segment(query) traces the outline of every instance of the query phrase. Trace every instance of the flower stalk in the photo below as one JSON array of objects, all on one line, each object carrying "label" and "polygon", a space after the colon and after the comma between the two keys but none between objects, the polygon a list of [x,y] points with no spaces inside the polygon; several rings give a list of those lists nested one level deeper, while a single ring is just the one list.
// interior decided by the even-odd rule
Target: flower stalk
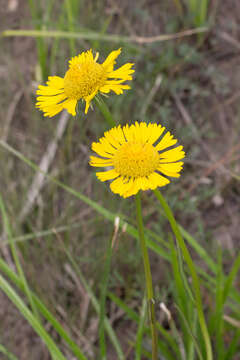
[{"label": "flower stalk", "polygon": [[159,190],[155,189],[154,192],[162,207],[169,222],[177,241],[182,253],[184,259],[187,265],[192,278],[192,285],[194,292],[195,296],[195,300],[198,316],[199,323],[202,333],[205,345],[206,351],[206,360],[212,360],[213,358],[211,343],[206,322],[204,315],[199,279],[196,271],[195,266],[187,247],[181,234],[178,227],[177,223],[171,210],[167,202]]},{"label": "flower stalk", "polygon": [[152,342],[152,360],[157,360],[157,333],[156,326],[155,307],[154,296],[152,282],[152,278],[148,252],[144,235],[144,230],[142,216],[141,203],[140,192],[138,192],[135,197],[136,209],[137,224],[138,228],[140,244],[142,255],[144,266],[145,277],[147,294],[147,300],[149,319],[150,326],[151,330]]}]

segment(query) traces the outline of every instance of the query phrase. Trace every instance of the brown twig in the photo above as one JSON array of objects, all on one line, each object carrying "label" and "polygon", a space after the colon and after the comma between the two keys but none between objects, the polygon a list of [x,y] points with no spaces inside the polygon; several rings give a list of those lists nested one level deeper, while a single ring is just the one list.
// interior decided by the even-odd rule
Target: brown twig
[{"label": "brown twig", "polygon": [[[236,144],[236,145],[230,148],[224,156],[223,156],[218,160],[212,164],[207,168],[202,176],[203,177],[207,177],[219,167],[221,166],[228,161],[230,157],[235,153],[233,152],[240,150],[240,144]],[[199,179],[198,181],[197,181],[189,187],[188,192],[189,193],[191,193],[198,185],[200,181]]]},{"label": "brown twig", "polygon": [[40,192],[44,185],[45,181],[45,173],[47,173],[49,168],[51,165],[55,156],[57,149],[59,140],[61,139],[65,131],[69,117],[69,114],[65,111],[60,117],[55,135],[53,139],[49,144],[40,162],[39,167],[44,173],[38,172],[35,176],[29,189],[27,196],[27,200],[19,216],[19,221],[22,222],[31,210]]}]

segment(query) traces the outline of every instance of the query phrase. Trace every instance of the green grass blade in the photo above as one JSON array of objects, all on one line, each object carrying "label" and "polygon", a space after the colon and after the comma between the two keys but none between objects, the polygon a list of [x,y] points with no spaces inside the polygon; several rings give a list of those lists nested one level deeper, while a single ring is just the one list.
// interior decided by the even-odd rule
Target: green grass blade
[{"label": "green grass blade", "polygon": [[177,302],[179,307],[183,313],[187,313],[187,302],[185,286],[184,287],[185,282],[182,278],[183,273],[183,269],[180,270],[179,258],[178,258],[176,250],[172,239],[170,239],[171,249],[171,262],[173,273],[174,278],[177,292]]},{"label": "green grass blade", "polygon": [[104,321],[106,317],[106,300],[109,277],[111,267],[112,247],[115,232],[114,230],[113,236],[108,243],[106,251],[104,264],[103,276],[101,284],[100,306],[99,325],[99,338],[100,350],[101,360],[105,360],[106,358],[106,349],[105,332]]},{"label": "green grass blade", "polygon": [[146,316],[147,307],[147,303],[146,296],[144,296],[143,299],[142,306],[140,314],[140,320],[139,322],[137,331],[135,349],[136,349],[135,356],[135,360],[141,360],[142,358],[142,342],[144,331],[144,324]]},{"label": "green grass blade", "polygon": [[21,278],[24,285],[24,291],[27,297],[33,312],[36,318],[38,318],[38,313],[31,295],[31,293],[26,280],[22,267],[20,262],[15,244],[12,241],[12,234],[10,225],[1,194],[0,195],[0,210],[2,214],[2,217],[5,230],[8,237],[12,254],[16,267],[20,277]]},{"label": "green grass blade", "polygon": [[208,6],[209,0],[201,0],[200,2],[200,6],[198,18],[198,22],[197,25],[200,26],[205,24],[207,20],[207,16]]},{"label": "green grass blade", "polygon": [[80,32],[74,32],[55,30],[5,30],[0,34],[5,37],[14,36],[34,37],[39,38],[47,38],[51,37],[55,38],[68,39],[91,40],[95,40],[113,42],[123,42],[127,43],[132,42],[130,37],[118,35],[100,34],[98,32],[94,32],[88,29],[88,30]]},{"label": "green grass blade", "polygon": [[225,303],[231,289],[234,281],[237,275],[240,268],[240,252],[234,262],[234,263],[230,272],[225,281],[225,283],[223,291],[223,303]]},{"label": "green grass blade", "polygon": [[[42,79],[46,80],[48,71],[47,68],[47,46],[44,41],[44,38],[38,37],[36,39],[38,58],[41,70],[41,75]],[[43,31],[41,29],[41,23],[39,26],[39,17],[42,17],[39,13],[38,7],[38,3],[37,2],[32,0],[28,0],[28,3],[32,18],[34,23],[35,31],[39,32]]]},{"label": "green grass blade", "polygon": [[206,360],[211,360],[213,359],[211,342],[209,337],[208,330],[205,319],[204,314],[200,286],[199,280],[195,266],[192,260],[189,252],[182,237],[177,224],[171,210],[166,201],[162,195],[159,190],[154,190],[154,192],[161,205],[162,206],[171,226],[172,230],[175,235],[180,247],[185,261],[189,269],[192,279],[193,284],[193,288],[195,295],[196,306],[198,314],[198,318],[204,340],[205,344],[206,352]]},{"label": "green grass blade", "polygon": [[[65,0],[65,4],[67,16],[68,28],[70,32],[74,32],[74,26],[73,15],[72,2],[69,0]],[[69,42],[71,53],[72,56],[76,55],[76,48],[75,39],[73,38],[69,38]]]},{"label": "green grass blade", "polygon": [[9,360],[18,360],[16,356],[14,355],[9,351],[2,345],[0,343],[0,353],[4,354],[5,355],[6,355]]},{"label": "green grass blade", "polygon": [[211,271],[215,274],[216,274],[217,270],[217,266],[205,249],[194,239],[194,237],[189,234],[182,226],[178,224],[178,227],[181,234],[184,238],[194,249],[197,253],[204,261],[208,266]]},{"label": "green grass blade", "polygon": [[[192,330],[184,313],[178,306],[176,306],[183,320],[188,331],[189,336],[190,334],[190,339],[192,340],[192,344],[194,345],[198,355],[199,360],[204,360],[199,347],[198,343]],[[189,357],[188,355],[188,360],[193,359],[194,359],[194,354],[192,350],[191,351]],[[194,325],[196,328],[195,322],[196,324],[196,315],[194,318]]]},{"label": "green grass blade", "polygon": [[235,337],[234,335],[233,339],[229,345],[228,348],[227,352],[224,358],[224,360],[232,360],[234,359],[234,355],[239,355],[240,348],[239,348],[240,330],[239,328],[237,331],[236,329]]},{"label": "green grass blade", "polygon": [[55,343],[42,326],[38,320],[28,308],[7,281],[0,275],[0,287],[2,290],[8,297],[12,302],[18,309],[36,332],[39,335],[46,345],[48,349],[51,354],[54,354],[58,360],[66,360],[65,356],[62,353],[56,345]]},{"label": "green grass blade", "polygon": [[216,296],[215,317],[215,331],[214,335],[216,336],[216,347],[218,356],[218,360],[222,360],[224,352],[222,351],[224,350],[223,345],[223,324],[224,326],[223,317],[223,279],[222,258],[222,252],[221,248],[219,248],[218,253],[218,271],[216,279]]},{"label": "green grass blade", "polygon": [[[178,255],[177,251],[176,251],[172,237],[170,235],[171,252],[170,250],[172,260],[171,262],[174,281],[176,292],[176,300],[179,310],[180,308],[181,313],[186,314],[186,316],[189,320],[190,315],[193,313],[189,311],[189,308],[192,304],[192,302],[189,302],[186,295],[187,295],[188,291],[192,292],[187,284],[187,281],[184,275],[183,266],[181,256],[181,254]],[[185,322],[181,320],[182,320],[181,316],[180,319],[181,329],[182,337],[186,348],[187,341],[189,337]]]},{"label": "green grass blade", "polygon": [[[173,349],[176,354],[178,359],[180,356],[180,352],[176,343],[174,339],[170,333],[166,330],[158,323],[157,324],[157,328],[159,332],[160,332],[164,339],[164,341],[160,341],[159,340],[158,345],[161,351],[167,359],[174,359],[173,355],[169,352],[168,347],[166,343]],[[139,324],[140,320],[139,315],[133,310],[129,307],[119,298],[113,293],[112,292],[108,292],[108,297],[120,308],[126,313],[129,318]],[[145,326],[144,331],[146,331],[148,335],[149,333],[150,335],[150,329],[146,327]]]},{"label": "green grass blade", "polygon": [[[48,38],[50,37],[55,38],[68,39],[72,38],[75,39],[94,40],[105,41],[113,43],[124,43],[131,44],[131,48],[138,50],[138,45],[133,45],[133,43],[137,43],[141,44],[144,43],[144,39],[141,37],[139,38],[135,36],[130,37],[118,35],[100,34],[98,32],[94,32],[88,29],[83,32],[72,32],[53,30],[55,31],[49,30],[6,30],[0,33],[1,36],[6,37],[18,37],[18,36],[42,38]],[[167,34],[156,36],[155,39],[150,38],[150,43],[157,42],[167,41],[187,36],[191,36],[194,34],[199,34],[207,32],[209,29],[206,27],[197,28],[188,30],[181,33],[171,34]],[[145,42],[148,43],[149,38],[145,38]]]},{"label": "green grass blade", "polygon": [[[98,315],[100,314],[100,305],[92,290],[82,273],[79,267],[71,255],[68,251],[63,244],[65,252],[69,259],[75,271],[78,275],[89,296],[90,299],[95,310]],[[112,327],[108,319],[106,317],[104,320],[104,325],[110,339],[117,353],[118,357],[119,360],[124,360],[125,358],[124,354],[121,348],[120,344]]]},{"label": "green grass blade", "polygon": [[[87,360],[85,356],[82,353],[79,348],[76,344],[69,336],[57,320],[45,306],[40,300],[38,296],[37,296],[32,293],[32,297],[35,303],[38,310],[53,327],[57,332],[60,336],[68,344],[69,348],[79,360]],[[24,285],[21,278],[0,258],[0,270],[17,286],[20,290],[24,290]]]}]

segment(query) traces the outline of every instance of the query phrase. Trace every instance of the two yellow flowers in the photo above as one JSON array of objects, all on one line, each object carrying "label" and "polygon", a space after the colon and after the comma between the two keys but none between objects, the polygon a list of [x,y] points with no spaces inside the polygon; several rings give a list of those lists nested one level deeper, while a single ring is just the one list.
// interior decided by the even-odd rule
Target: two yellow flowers
[{"label": "two yellow flowers", "polygon": [[[165,128],[154,123],[136,122],[135,124],[115,127],[104,133],[104,137],[100,138],[99,142],[92,144],[92,150],[99,156],[91,156],[90,165],[96,167],[105,167],[106,171],[96,173],[97,177],[102,181],[113,180],[110,185],[111,191],[125,198],[134,195],[140,190],[156,189],[158,187],[164,186],[170,182],[169,177],[179,177],[183,164],[180,160],[184,158],[185,154],[181,146],[173,147],[177,142],[169,132],[163,135]],[[39,85],[37,92],[37,102],[36,107],[43,111],[45,116],[53,116],[65,109],[72,115],[76,115],[76,105],[79,100],[85,100],[85,113],[87,113],[92,99],[99,93],[108,93],[112,90],[118,95],[131,87],[124,82],[132,79],[133,63],[127,63],[114,71],[114,65],[122,49],[119,49],[110,53],[102,64],[97,63],[98,52],[94,58],[91,50],[84,52],[70,60],[68,70],[63,78],[56,76],[49,77],[46,86]]]}]

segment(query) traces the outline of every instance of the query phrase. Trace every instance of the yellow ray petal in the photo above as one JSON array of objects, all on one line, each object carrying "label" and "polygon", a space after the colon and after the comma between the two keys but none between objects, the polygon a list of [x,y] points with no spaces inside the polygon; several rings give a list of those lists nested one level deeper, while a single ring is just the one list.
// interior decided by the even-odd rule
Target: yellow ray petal
[{"label": "yellow ray petal", "polygon": [[47,105],[56,104],[57,104],[64,100],[65,98],[66,100],[66,96],[63,92],[62,94],[51,96],[39,96],[37,97],[37,101],[38,101],[37,104],[38,104],[39,101],[39,103],[43,103]]},{"label": "yellow ray petal", "polygon": [[46,95],[44,96],[55,95],[60,94],[64,92],[64,89],[59,89],[53,88],[49,86],[47,86],[39,85],[39,86],[36,92],[37,95]]},{"label": "yellow ray petal", "polygon": [[113,71],[114,65],[116,61],[115,61],[118,56],[119,56],[121,52],[121,48],[118,48],[120,49],[111,52],[103,63],[102,65],[105,69],[106,71],[111,72]]},{"label": "yellow ray petal", "polygon": [[[107,132],[106,131],[105,136],[106,134],[110,136],[116,140],[120,145],[126,142],[126,140],[123,133],[122,127],[120,125],[111,129]],[[114,147],[118,147],[117,145]]]},{"label": "yellow ray petal", "polygon": [[108,138],[104,137],[105,138],[101,138],[99,141],[100,144],[104,150],[108,155],[108,157],[113,155],[115,154],[117,150],[115,146],[114,148],[111,142],[110,143]]},{"label": "yellow ray petal", "polygon": [[130,74],[134,73],[136,71],[131,67],[135,64],[131,63],[127,63],[125,64],[119,68],[115,70],[114,70],[108,74],[108,77],[111,78],[118,79],[116,78],[123,79],[124,79],[124,81],[128,80],[132,80],[132,76]]},{"label": "yellow ray petal", "polygon": [[102,183],[103,181],[110,180],[117,178],[120,175],[113,169],[111,170],[110,170],[102,172],[97,172],[96,175],[100,181],[101,179]]},{"label": "yellow ray petal", "polygon": [[111,159],[105,159],[93,156],[90,156],[90,160],[89,164],[92,166],[97,167],[108,167],[113,165],[113,163]]},{"label": "yellow ray petal", "polygon": [[70,99],[63,102],[63,108],[67,110],[71,115],[75,116],[76,114],[76,108],[77,100],[73,99]]},{"label": "yellow ray petal", "polygon": [[110,144],[106,145],[104,143],[98,142],[99,143],[94,142],[93,144],[92,142],[92,150],[96,152],[99,155],[106,158],[112,158],[113,156],[113,154],[111,152],[115,151],[114,150],[111,146]]},{"label": "yellow ray petal", "polygon": [[153,144],[157,141],[164,131],[166,129],[160,125],[155,123],[153,124],[148,124],[149,133],[148,138],[148,142],[149,144]]},{"label": "yellow ray petal", "polygon": [[143,190],[144,191],[149,189],[148,179],[145,177],[140,177],[135,180],[137,184],[135,185],[138,186],[139,190]]},{"label": "yellow ray petal", "polygon": [[166,185],[171,182],[170,181],[170,180],[166,178],[155,172],[151,174],[150,174],[148,178],[147,177],[147,182],[149,187],[148,188],[153,190],[157,188],[157,187],[161,187]]},{"label": "yellow ray petal", "polygon": [[128,124],[123,127],[123,132],[125,137],[128,142],[132,141],[136,139],[136,134],[138,131],[139,123],[136,122],[133,126],[133,123],[130,127]]},{"label": "yellow ray petal", "polygon": [[[110,130],[111,131],[106,132],[105,135],[106,140],[110,143],[113,148],[114,146],[114,150],[112,150],[112,153],[116,153],[116,152],[119,148],[125,141],[124,137],[123,136],[122,131],[116,132],[114,134],[114,132]],[[117,130],[116,127],[115,129]]]},{"label": "yellow ray petal", "polygon": [[96,63],[99,57],[99,52],[96,52],[96,54],[94,58],[94,60]]},{"label": "yellow ray petal", "polygon": [[46,84],[50,87],[58,89],[62,89],[64,86],[64,79],[58,76],[49,76],[47,81]]},{"label": "yellow ray petal", "polygon": [[52,117],[54,116],[60,112],[61,112],[63,108],[62,104],[50,105],[46,106],[42,106],[41,103],[40,104],[36,104],[36,107],[43,111],[45,117],[46,116]]},{"label": "yellow ray petal", "polygon": [[172,149],[164,152],[160,154],[160,158],[159,162],[162,163],[168,163],[175,162],[184,158],[185,154],[185,153],[183,150],[182,152],[183,146],[179,146],[177,147]]},{"label": "yellow ray petal", "polygon": [[91,49],[87,51],[80,54],[76,56],[71,58],[69,62],[69,68],[71,68],[77,65],[81,65],[83,63],[87,61],[94,61],[93,54]]},{"label": "yellow ray petal", "polygon": [[[124,197],[131,196],[135,189],[134,186],[134,180],[131,178],[129,178],[119,177],[113,181],[110,185],[110,187],[113,192],[118,194]],[[131,193],[131,195],[126,195],[129,193]],[[136,191],[135,194],[137,191],[136,189]]]},{"label": "yellow ray petal", "polygon": [[138,185],[137,184],[136,180],[131,179],[129,183],[128,189],[127,187],[126,187],[123,194],[121,195],[125,198],[132,196],[137,194],[140,189]]},{"label": "yellow ray petal", "polygon": [[87,114],[91,101],[95,96],[97,94],[98,90],[98,89],[90,95],[84,99],[86,102],[85,110],[85,114]]},{"label": "yellow ray petal", "polygon": [[109,81],[109,83],[103,86],[99,89],[102,93],[110,93],[108,92],[113,91],[118,95],[119,95],[123,93],[123,89],[124,90],[130,89],[130,87],[129,85],[119,84],[111,84]]},{"label": "yellow ray petal", "polygon": [[174,136],[169,133],[171,132],[167,132],[156,146],[156,150],[159,151],[160,151],[171,146],[172,146],[177,143],[177,140],[172,137]]},{"label": "yellow ray petal", "polygon": [[160,164],[157,170],[166,175],[172,177],[179,177],[180,175],[179,173],[182,169],[184,163],[182,162],[178,162],[174,163]]}]

